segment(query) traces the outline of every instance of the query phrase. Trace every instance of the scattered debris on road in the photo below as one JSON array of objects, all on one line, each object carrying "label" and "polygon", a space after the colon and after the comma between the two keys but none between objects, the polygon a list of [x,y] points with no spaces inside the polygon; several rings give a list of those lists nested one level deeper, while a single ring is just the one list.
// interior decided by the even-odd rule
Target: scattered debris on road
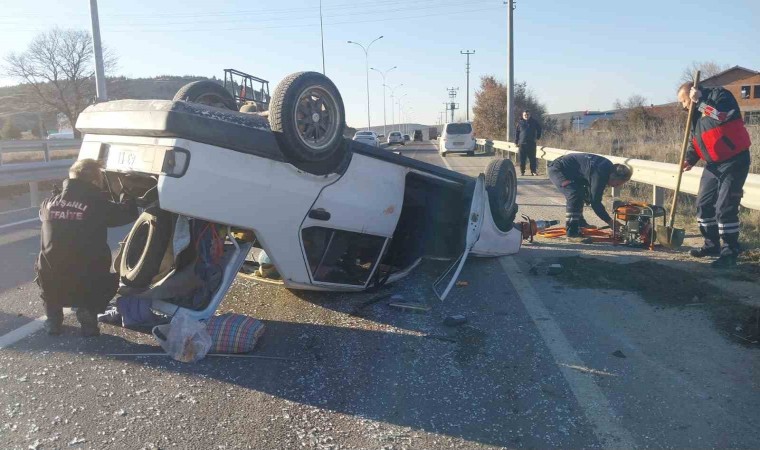
[{"label": "scattered debris on road", "polygon": [[464,287],[469,286],[469,282],[464,280],[460,280],[456,282],[456,286],[459,287]]},{"label": "scattered debris on road", "polygon": [[561,264],[551,264],[548,269],[548,275],[559,275],[562,271],[563,268]]},{"label": "scattered debris on road", "polygon": [[466,316],[462,315],[452,315],[447,317],[446,317],[442,323],[446,326],[450,326],[450,327],[462,325],[468,322]]},{"label": "scattered debris on road", "polygon": [[614,352],[613,351],[612,355],[619,358],[627,358],[625,354],[620,350],[618,350]]},{"label": "scattered debris on road", "polygon": [[417,302],[390,302],[388,306],[401,310],[415,312],[426,312],[431,310],[430,306],[426,304]]}]

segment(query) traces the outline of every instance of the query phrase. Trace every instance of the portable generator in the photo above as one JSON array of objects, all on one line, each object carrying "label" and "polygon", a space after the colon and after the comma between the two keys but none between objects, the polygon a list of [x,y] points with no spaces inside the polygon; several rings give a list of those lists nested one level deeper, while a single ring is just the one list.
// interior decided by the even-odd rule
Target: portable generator
[{"label": "portable generator", "polygon": [[655,222],[657,218],[662,218],[663,227],[665,226],[667,213],[664,207],[660,206],[636,202],[628,202],[621,200],[614,200],[613,205],[613,216],[620,226],[617,230],[613,229],[613,242],[617,242],[615,238],[620,238],[623,244],[635,247],[641,247],[653,250],[656,242]]}]

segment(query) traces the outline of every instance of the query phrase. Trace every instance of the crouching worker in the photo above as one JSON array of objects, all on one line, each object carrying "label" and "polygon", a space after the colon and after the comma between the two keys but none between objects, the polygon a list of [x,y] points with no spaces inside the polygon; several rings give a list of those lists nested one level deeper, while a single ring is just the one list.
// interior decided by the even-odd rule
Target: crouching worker
[{"label": "crouching worker", "polygon": [[599,218],[611,227],[614,227],[614,222],[607,212],[602,202],[604,190],[607,186],[616,187],[620,186],[631,179],[632,169],[622,164],[614,164],[609,160],[598,155],[583,153],[574,153],[560,157],[548,164],[548,174],[551,181],[564,195],[566,199],[566,225],[568,238],[577,238],[581,236],[581,227],[587,226],[583,213],[584,201],[590,204],[593,210]]},{"label": "crouching worker", "polygon": [[43,201],[39,213],[42,224],[41,235],[41,250],[35,265],[47,319],[44,325],[49,335],[60,335],[63,319],[62,307],[77,307],[76,314],[83,336],[95,336],[99,334],[97,314],[102,313],[118,289],[118,275],[110,272],[111,262],[111,251],[107,242],[107,228],[125,225],[137,219],[138,212],[134,200],[126,200],[122,193],[122,202],[116,203],[109,200],[103,191],[104,175],[99,162],[91,159],[83,159],[74,163],[69,170],[69,178],[63,182],[62,192]]},{"label": "crouching worker", "polygon": [[687,172],[701,159],[707,161],[702,175],[697,200],[697,213],[700,232],[704,238],[704,245],[699,249],[690,250],[693,257],[720,256],[712,265],[717,268],[726,268],[734,266],[740,250],[739,241],[739,208],[750,166],[750,137],[744,125],[738,103],[731,92],[723,88],[694,88],[692,83],[685,83],[678,90],[678,100],[687,110],[693,101],[697,109],[691,127],[691,140],[682,169]]}]

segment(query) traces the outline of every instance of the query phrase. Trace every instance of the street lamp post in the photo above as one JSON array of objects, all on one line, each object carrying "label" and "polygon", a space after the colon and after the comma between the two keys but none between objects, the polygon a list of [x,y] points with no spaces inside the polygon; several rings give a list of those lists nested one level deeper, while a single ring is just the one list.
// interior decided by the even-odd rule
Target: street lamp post
[{"label": "street lamp post", "polygon": [[390,95],[391,99],[392,124],[392,128],[395,124],[395,117],[394,110],[395,112],[394,93],[395,89],[399,88],[399,87],[403,86],[403,82],[399,84],[394,87],[386,86],[390,89],[391,93]]},{"label": "street lamp post", "polygon": [[365,53],[365,65],[366,77],[367,99],[368,129],[371,129],[370,110],[369,80],[368,51],[372,44],[378,40],[383,38],[382,35],[370,42],[366,47],[359,43],[352,41],[347,41],[347,43],[352,44],[358,45]]},{"label": "street lamp post", "polygon": [[381,74],[383,81],[383,99],[384,125],[383,127],[384,135],[387,136],[387,132],[386,127],[387,127],[386,118],[386,94],[385,90],[386,86],[385,78],[387,73],[397,68],[397,65],[383,72],[375,68],[370,68],[370,70],[373,70]]},{"label": "street lamp post", "polygon": [[407,95],[408,94],[404,94],[400,96],[399,96],[397,101],[399,110],[399,120],[400,130],[403,129],[402,124],[402,108],[401,99]]}]

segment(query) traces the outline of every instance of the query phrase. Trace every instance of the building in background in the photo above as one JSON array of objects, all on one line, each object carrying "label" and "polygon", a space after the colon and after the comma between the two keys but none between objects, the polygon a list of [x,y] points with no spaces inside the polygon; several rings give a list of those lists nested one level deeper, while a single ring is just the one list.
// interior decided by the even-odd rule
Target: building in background
[{"label": "building in background", "polygon": [[620,114],[621,110],[612,110],[608,111],[577,111],[565,113],[553,114],[548,114],[547,117],[555,119],[559,130],[570,130],[580,132],[589,129],[593,123],[599,120],[607,120],[614,119],[616,115]]}]

